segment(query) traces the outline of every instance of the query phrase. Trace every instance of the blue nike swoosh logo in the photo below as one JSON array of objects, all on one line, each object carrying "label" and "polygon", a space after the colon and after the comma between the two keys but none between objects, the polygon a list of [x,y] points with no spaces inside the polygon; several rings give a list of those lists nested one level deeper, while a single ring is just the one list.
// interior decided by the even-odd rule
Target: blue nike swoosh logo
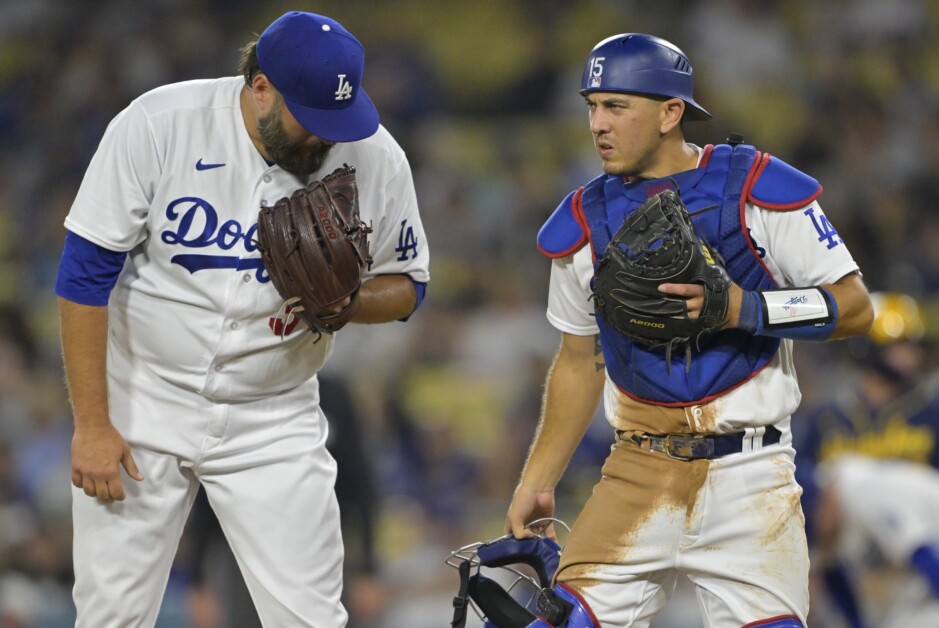
[{"label": "blue nike swoosh logo", "polygon": [[207,164],[203,164],[201,157],[197,162],[195,166],[197,170],[201,171],[225,166],[225,163]]}]

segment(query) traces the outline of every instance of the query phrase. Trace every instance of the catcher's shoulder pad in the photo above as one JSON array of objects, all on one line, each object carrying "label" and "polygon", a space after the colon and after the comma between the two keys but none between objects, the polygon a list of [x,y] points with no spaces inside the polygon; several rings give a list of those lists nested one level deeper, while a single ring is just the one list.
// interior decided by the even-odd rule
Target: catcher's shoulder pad
[{"label": "catcher's shoulder pad", "polygon": [[766,209],[786,211],[806,206],[818,198],[823,190],[819,182],[812,177],[791,166],[782,160],[766,153],[757,166],[757,172],[746,196],[750,202]]},{"label": "catcher's shoulder pad", "polygon": [[560,258],[565,257],[577,251],[588,242],[588,234],[585,227],[586,223],[580,203],[583,187],[571,193],[562,201],[542,227],[537,236],[537,245],[542,254],[550,258]]}]

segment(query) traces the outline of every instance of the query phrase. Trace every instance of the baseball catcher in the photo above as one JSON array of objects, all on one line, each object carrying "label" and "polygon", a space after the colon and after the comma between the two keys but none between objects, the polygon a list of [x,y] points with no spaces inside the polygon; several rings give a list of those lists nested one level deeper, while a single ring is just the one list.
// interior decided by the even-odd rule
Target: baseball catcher
[{"label": "baseball catcher", "polygon": [[[664,346],[666,350],[666,366],[670,364],[672,349],[685,346],[689,365],[692,339],[697,343],[701,336],[715,331],[724,325],[728,306],[728,290],[731,280],[717,255],[695,230],[687,209],[674,191],[666,190],[651,197],[626,218],[604,251],[594,277],[592,297],[598,314],[617,331],[635,341],[650,347]],[[697,283],[705,285],[704,302],[698,318],[689,318],[685,298],[658,292],[658,286],[663,283]]]},{"label": "baseball catcher", "polygon": [[363,269],[371,265],[367,236],[373,230],[360,219],[354,168],[345,165],[319,181],[315,181],[276,202],[273,207],[263,207],[259,213],[257,243],[265,267],[276,289],[285,300],[282,306],[305,321],[312,331],[320,335],[337,331],[351,321],[358,309],[358,298]]},{"label": "baseball catcher", "polygon": [[685,139],[684,122],[712,117],[694,98],[691,60],[673,43],[644,33],[618,33],[601,40],[585,58],[579,91],[588,108],[587,125],[602,172],[568,193],[538,232],[537,246],[551,261],[546,315],[562,338],[546,374],[540,416],[502,529],[521,540],[532,534],[524,527],[534,519],[555,515],[558,487],[601,407],[615,439],[564,547],[552,582],[584,600],[600,626],[649,626],[665,608],[680,576],[691,576],[705,622],[715,628],[803,628],[808,625],[810,568],[790,424],[802,398],[793,362],[794,344],[863,336],[870,329],[870,298],[858,266],[817,201],[823,190],[817,179],[733,136],[724,144],[697,145]]}]

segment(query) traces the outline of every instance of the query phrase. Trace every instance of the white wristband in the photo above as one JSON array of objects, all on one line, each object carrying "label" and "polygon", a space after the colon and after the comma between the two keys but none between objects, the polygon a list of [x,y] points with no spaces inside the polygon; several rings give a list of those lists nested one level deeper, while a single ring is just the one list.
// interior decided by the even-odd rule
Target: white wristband
[{"label": "white wristband", "polygon": [[765,329],[801,326],[811,324],[825,324],[831,322],[833,318],[832,310],[825,293],[818,287],[760,291],[763,313],[762,322]]}]

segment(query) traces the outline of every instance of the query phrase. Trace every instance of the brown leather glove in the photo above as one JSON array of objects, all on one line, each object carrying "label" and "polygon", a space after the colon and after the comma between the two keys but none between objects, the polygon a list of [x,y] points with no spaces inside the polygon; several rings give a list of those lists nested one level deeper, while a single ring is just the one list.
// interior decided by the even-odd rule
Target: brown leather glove
[{"label": "brown leather glove", "polygon": [[291,307],[290,311],[305,321],[311,330],[319,334],[335,332],[351,321],[359,307],[358,297],[364,269],[370,266],[372,261],[368,251],[368,235],[373,230],[360,220],[354,169],[346,165],[319,181],[315,181],[276,202],[273,207],[261,208],[258,220],[257,243],[265,267],[275,287],[285,302],[282,308]]}]

